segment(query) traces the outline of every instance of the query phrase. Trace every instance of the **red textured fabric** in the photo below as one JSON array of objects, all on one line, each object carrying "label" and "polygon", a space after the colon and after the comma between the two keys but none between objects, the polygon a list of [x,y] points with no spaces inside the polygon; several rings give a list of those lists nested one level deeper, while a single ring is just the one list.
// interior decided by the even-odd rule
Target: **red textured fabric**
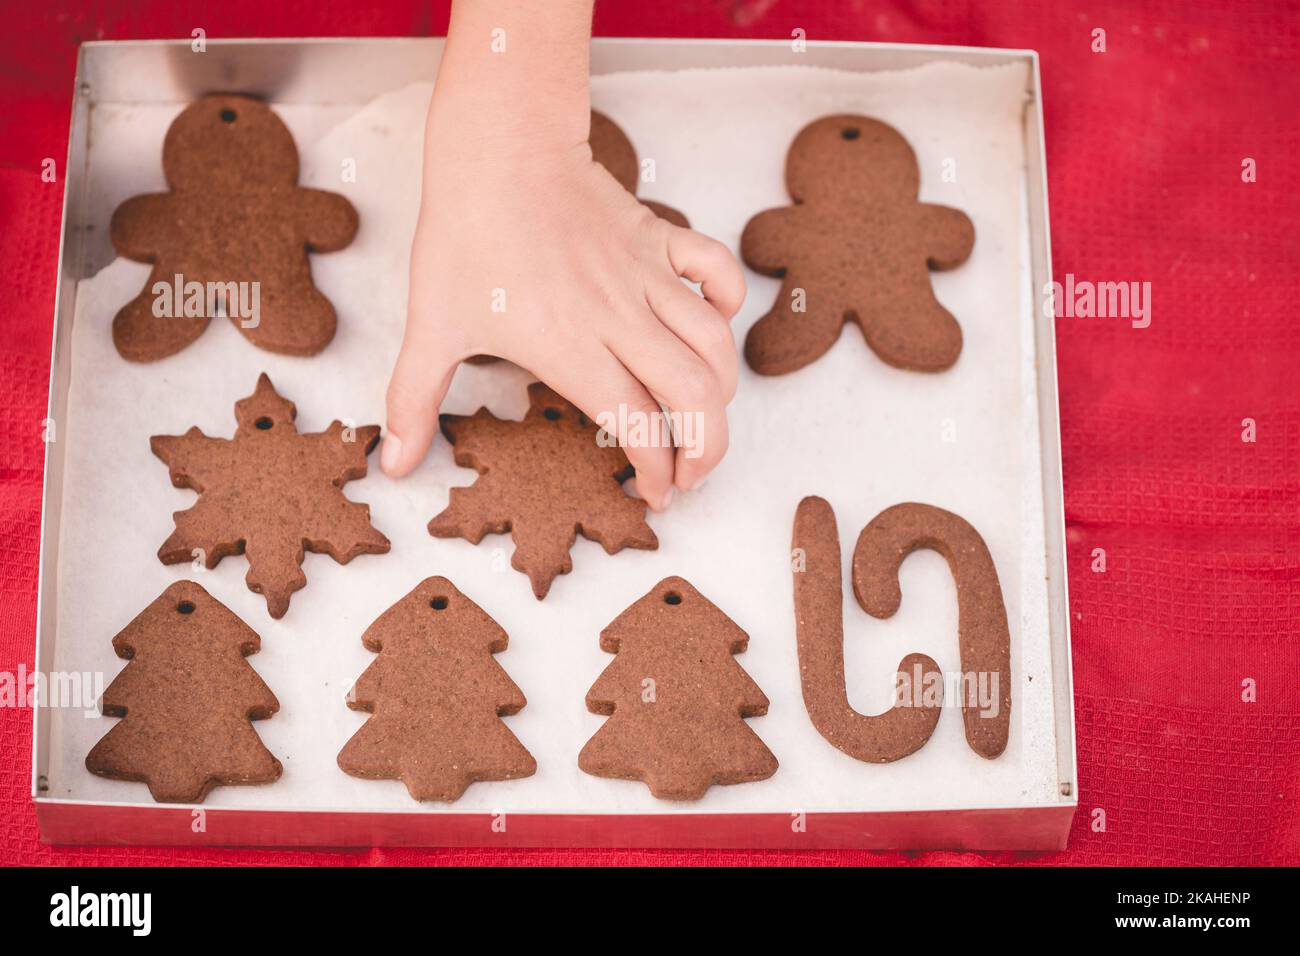
[{"label": "red textured fabric", "polygon": [[[1068,852],[1037,856],[944,853],[414,850],[343,852],[41,847],[29,795],[31,712],[0,708],[0,863],[135,864],[615,863],[830,864],[1268,864],[1300,862],[1300,397],[1300,333],[1288,299],[1300,283],[1295,157],[1300,149],[1300,5],[1294,3],[1093,0],[1084,14],[1068,4],[755,0],[600,1],[595,27],[602,35],[784,37],[799,26],[812,38],[1035,48],[1043,60],[1055,276],[1152,282],[1152,325],[1141,331],[1120,320],[1059,319],[1058,339],[1081,805]],[[400,35],[444,32],[448,3],[227,0],[211,6],[167,0],[34,4],[3,0],[0,63],[0,540],[0,672],[32,667],[45,403],[62,187],[40,181],[41,159],[64,157],[76,44],[98,38],[186,37],[199,25],[211,36]],[[1092,53],[1092,30],[1106,30],[1106,53]],[[1256,160],[1257,182],[1242,182],[1242,161]],[[1247,678],[1259,688],[1256,703],[1240,700]],[[1256,442],[1241,441],[1246,418],[1256,422]],[[1104,574],[1091,570],[1097,547],[1107,554]],[[1105,811],[1105,832],[1092,828],[1096,809]]]}]

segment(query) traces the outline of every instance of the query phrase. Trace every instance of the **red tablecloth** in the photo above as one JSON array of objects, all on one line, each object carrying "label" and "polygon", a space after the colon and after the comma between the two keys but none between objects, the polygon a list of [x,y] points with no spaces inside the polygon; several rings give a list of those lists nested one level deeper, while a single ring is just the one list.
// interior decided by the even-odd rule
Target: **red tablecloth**
[{"label": "red tablecloth", "polygon": [[[1033,48],[1042,53],[1055,275],[1095,281],[1150,281],[1153,322],[1143,330],[1121,320],[1061,318],[1058,336],[1081,804],[1067,853],[1047,855],[430,850],[340,852],[55,848],[40,846],[29,793],[31,712],[0,707],[0,863],[797,863],[976,864],[1006,862],[1250,864],[1300,862],[1300,348],[1300,328],[1288,300],[1299,289],[1300,5],[1289,3],[1094,0],[1080,13],[1073,4],[755,0],[600,1],[597,34],[784,38],[800,26],[809,37]],[[212,37],[430,34],[445,31],[447,3],[232,0],[209,4],[157,0],[3,1],[0,47],[0,291],[0,672],[32,667],[44,418],[62,186],[41,181],[41,160],[65,157],[75,51],[83,39],[187,37],[200,26]],[[1091,570],[1095,548],[1106,549],[1106,572]],[[1242,182],[1245,158],[1255,160],[1256,182]],[[1091,51],[1097,28],[1106,30],[1106,52]],[[1255,421],[1256,441],[1241,440],[1246,418]],[[1253,703],[1242,700],[1246,680],[1258,690]]]}]

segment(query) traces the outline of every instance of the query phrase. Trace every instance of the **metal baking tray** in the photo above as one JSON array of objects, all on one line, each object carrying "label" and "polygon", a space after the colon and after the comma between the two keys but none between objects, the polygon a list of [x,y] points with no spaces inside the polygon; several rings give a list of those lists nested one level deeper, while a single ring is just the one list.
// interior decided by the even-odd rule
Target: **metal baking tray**
[{"label": "metal baking tray", "polygon": [[[352,810],[206,808],[204,829],[189,826],[195,808],[55,798],[47,791],[51,722],[49,708],[36,707],[31,788],[43,840],[53,843],[178,843],[242,845],[419,845],[813,847],[1052,849],[1064,847],[1078,801],[1053,320],[1034,307],[1032,337],[1036,370],[1048,608],[1040,625],[1050,636],[1058,795],[1052,800],[996,807],[963,807],[959,792],[947,808],[878,812],[849,806],[838,812],[809,813],[802,829],[790,827],[790,813],[512,812],[508,832],[500,832],[486,813]],[[274,103],[361,104],[415,81],[432,81],[442,49],[441,39],[304,39],[300,40],[211,40],[204,55],[194,55],[187,41],[101,42],[84,44],[78,56],[68,158],[52,353],[49,418],[57,425],[67,420],[69,388],[74,370],[71,342],[78,281],[112,258],[105,228],[97,228],[88,207],[91,112],[97,103],[182,103],[212,89],[254,92]],[[1037,55],[1032,51],[846,42],[810,43],[798,61],[804,65],[867,72],[904,69],[942,60],[978,66],[1024,62],[1029,77],[1024,122],[1030,301],[1052,281],[1041,91]],[[592,73],[790,64],[789,41],[596,39],[592,48]],[[46,447],[36,653],[38,671],[51,673],[59,621],[58,566],[66,445],[54,439]]]}]

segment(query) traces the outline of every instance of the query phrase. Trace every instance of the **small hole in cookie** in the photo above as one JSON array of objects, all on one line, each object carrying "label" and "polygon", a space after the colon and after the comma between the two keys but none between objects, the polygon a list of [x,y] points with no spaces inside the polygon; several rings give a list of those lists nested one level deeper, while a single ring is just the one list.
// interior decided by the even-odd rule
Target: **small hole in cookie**
[{"label": "small hole in cookie", "polygon": [[237,118],[237,113],[231,109],[223,109],[220,114],[220,119],[226,123],[233,123]]},{"label": "small hole in cookie", "polygon": [[550,421],[556,421],[560,420],[561,416],[560,410],[553,408],[545,408],[543,414],[545,418]]},{"label": "small hole in cookie", "polygon": [[675,591],[669,591],[664,598],[665,603],[674,606],[682,604],[682,598],[681,594]]},{"label": "small hole in cookie", "polygon": [[841,130],[841,136],[844,140],[849,141],[856,140],[860,135],[860,130],[855,127],[848,127]]},{"label": "small hole in cookie", "polygon": [[181,614],[188,615],[195,611],[195,605],[190,601],[184,600],[177,604],[176,610]]},{"label": "small hole in cookie", "polygon": [[257,419],[254,424],[257,429],[262,430],[270,430],[273,426],[273,420],[264,416]]},{"label": "small hole in cookie", "polygon": [[430,602],[430,607],[439,611],[447,608],[449,603],[447,598],[443,596],[436,596]]}]

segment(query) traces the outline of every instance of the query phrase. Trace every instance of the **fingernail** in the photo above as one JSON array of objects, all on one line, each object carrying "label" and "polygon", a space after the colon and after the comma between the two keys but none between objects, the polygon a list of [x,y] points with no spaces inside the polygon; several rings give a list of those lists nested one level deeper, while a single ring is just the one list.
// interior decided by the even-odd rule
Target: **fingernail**
[{"label": "fingernail", "polygon": [[381,450],[380,463],[383,471],[390,474],[395,471],[401,460],[401,440],[395,435],[390,433],[384,438]]},{"label": "fingernail", "polygon": [[673,498],[674,490],[671,485],[661,500],[661,502],[659,510],[666,510],[669,506]]},{"label": "fingernail", "polygon": [[707,481],[708,476],[706,475],[699,478],[691,485],[689,490],[693,492],[697,491],[703,488]]}]

